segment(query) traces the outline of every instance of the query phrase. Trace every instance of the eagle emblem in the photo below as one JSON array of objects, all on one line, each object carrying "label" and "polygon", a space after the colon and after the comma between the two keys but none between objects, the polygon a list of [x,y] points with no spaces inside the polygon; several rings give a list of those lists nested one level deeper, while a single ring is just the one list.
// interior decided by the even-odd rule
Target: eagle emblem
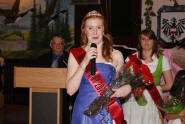
[{"label": "eagle emblem", "polygon": [[159,9],[158,14],[158,22],[157,36],[159,41],[162,45],[163,47],[168,48],[172,48],[172,47],[185,45],[185,7],[184,5],[182,6],[176,6],[178,7],[170,6],[163,6],[163,7]]},{"label": "eagle emblem", "polygon": [[165,36],[170,37],[172,44],[179,44],[180,41],[177,40],[181,35],[182,34],[185,32],[185,18],[177,20],[175,17],[171,19],[171,20],[163,18],[162,21],[162,25],[161,29]]}]

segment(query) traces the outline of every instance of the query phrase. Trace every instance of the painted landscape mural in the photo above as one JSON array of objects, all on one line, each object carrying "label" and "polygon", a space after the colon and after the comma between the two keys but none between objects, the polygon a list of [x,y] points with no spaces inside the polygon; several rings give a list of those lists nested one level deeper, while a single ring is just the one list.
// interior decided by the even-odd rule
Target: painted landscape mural
[{"label": "painted landscape mural", "polygon": [[36,58],[40,55],[44,53],[49,51],[49,44],[52,34],[58,34],[63,36],[65,40],[65,47],[67,51],[74,43],[74,6],[69,4],[69,0],[5,0],[0,0],[0,48],[4,57],[9,58]]}]

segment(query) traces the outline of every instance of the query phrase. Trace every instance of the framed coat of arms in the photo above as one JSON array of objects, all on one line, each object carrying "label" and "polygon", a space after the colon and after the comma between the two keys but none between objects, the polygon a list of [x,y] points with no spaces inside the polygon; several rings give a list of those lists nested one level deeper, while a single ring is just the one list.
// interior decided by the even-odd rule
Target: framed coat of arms
[{"label": "framed coat of arms", "polygon": [[177,6],[163,6],[158,10],[157,25],[157,37],[160,43],[165,48],[172,48],[176,46],[184,46],[185,44],[185,5],[181,5]]}]

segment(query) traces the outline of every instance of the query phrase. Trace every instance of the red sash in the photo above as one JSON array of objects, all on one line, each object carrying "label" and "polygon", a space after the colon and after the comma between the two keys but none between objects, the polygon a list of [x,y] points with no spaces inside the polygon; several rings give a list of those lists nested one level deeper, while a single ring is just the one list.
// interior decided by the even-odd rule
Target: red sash
[{"label": "red sash", "polygon": [[155,84],[152,83],[152,84],[147,85],[146,88],[152,98],[158,109],[162,117],[161,119],[165,118],[164,117],[164,113],[158,106],[158,105],[163,103],[163,101],[159,92]]},{"label": "red sash", "polygon": [[[86,68],[85,73],[84,71],[85,75],[94,89],[98,95],[98,96],[102,95],[102,94],[108,87],[100,73],[97,69],[96,67],[96,73],[95,75],[91,75],[91,71],[90,73],[91,67],[91,63],[89,63]],[[111,98],[107,106],[106,106],[108,111],[109,111],[110,114],[114,121],[115,119],[116,123],[117,124],[122,124],[122,123],[126,124],[127,123],[122,121],[124,121],[123,118],[123,112],[121,108],[115,98]],[[80,47],[78,48],[76,48],[69,51],[73,54],[73,55],[77,61],[79,65],[85,56],[86,52]]]}]

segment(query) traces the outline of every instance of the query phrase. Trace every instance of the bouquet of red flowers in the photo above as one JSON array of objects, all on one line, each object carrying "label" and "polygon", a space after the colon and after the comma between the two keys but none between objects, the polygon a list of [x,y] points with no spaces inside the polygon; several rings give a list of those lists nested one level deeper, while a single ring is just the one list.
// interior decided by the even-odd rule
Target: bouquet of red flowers
[{"label": "bouquet of red flowers", "polygon": [[106,91],[104,91],[103,95],[102,95],[98,97],[88,106],[84,112],[85,115],[91,116],[95,115],[101,111],[108,103],[110,99],[110,96],[114,93],[112,90],[112,88],[118,88],[124,85],[129,84],[130,84],[133,90],[136,100],[139,105],[146,105],[147,101],[145,99],[143,95],[144,88],[151,83],[153,83],[153,77],[149,69],[146,65],[142,64],[142,62],[138,59],[136,55],[131,55],[130,57],[129,55],[129,60],[124,67],[122,72],[120,73],[119,77],[114,80],[110,87],[108,87]]},{"label": "bouquet of red flowers", "polygon": [[146,86],[150,86],[149,85],[154,83],[154,79],[153,76],[150,71],[147,65],[143,64],[142,63],[136,56],[137,55],[131,55],[130,57],[129,55],[129,60],[126,65],[126,69],[129,69],[130,68],[132,74],[129,76],[137,75],[144,83],[144,85],[140,87],[133,88],[133,92],[137,103],[142,106],[146,105],[147,103],[147,102],[143,94],[143,92]]}]

